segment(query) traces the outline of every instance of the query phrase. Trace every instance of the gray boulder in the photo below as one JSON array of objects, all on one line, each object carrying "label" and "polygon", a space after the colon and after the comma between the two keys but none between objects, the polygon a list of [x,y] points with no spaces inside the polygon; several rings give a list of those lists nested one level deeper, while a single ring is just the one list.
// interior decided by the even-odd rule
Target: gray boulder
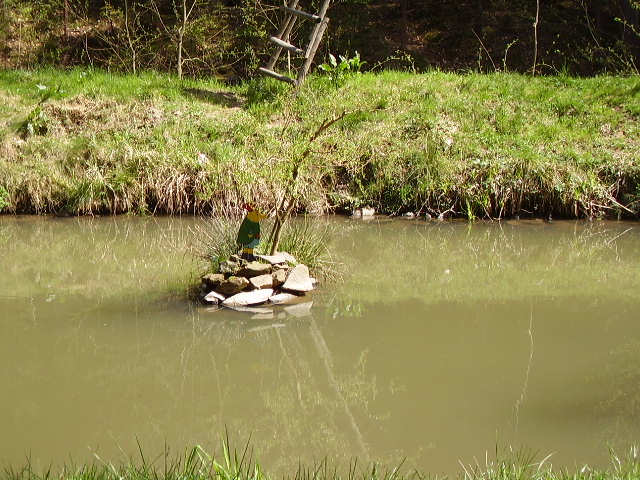
[{"label": "gray boulder", "polygon": [[238,270],[241,266],[239,264],[230,260],[227,260],[219,264],[219,272],[223,274],[231,275],[235,275]]},{"label": "gray boulder", "polygon": [[313,290],[313,285],[310,278],[308,267],[303,264],[299,264],[291,270],[285,282],[282,286],[282,289],[302,293]]},{"label": "gray boulder", "polygon": [[274,287],[278,287],[285,283],[285,282],[287,278],[287,270],[285,269],[276,269],[272,274],[272,282]]},{"label": "gray boulder", "polygon": [[200,278],[202,282],[207,288],[212,289],[214,288],[222,282],[223,282],[225,278],[224,274],[220,273],[213,274],[209,274]]},{"label": "gray boulder", "polygon": [[271,273],[272,269],[271,265],[254,261],[249,263],[238,271],[237,275],[249,278],[257,276]]},{"label": "gray boulder", "polygon": [[266,274],[250,278],[249,280],[252,286],[256,289],[260,289],[269,288],[273,287],[273,278],[271,274]]},{"label": "gray boulder", "polygon": [[261,289],[247,292],[241,292],[226,299],[223,303],[223,305],[231,307],[237,307],[260,304],[266,302],[273,294],[273,289]]},{"label": "gray boulder", "polygon": [[249,280],[243,277],[232,276],[222,282],[215,288],[216,292],[220,293],[227,296],[234,295],[240,292],[246,288],[249,284]]}]

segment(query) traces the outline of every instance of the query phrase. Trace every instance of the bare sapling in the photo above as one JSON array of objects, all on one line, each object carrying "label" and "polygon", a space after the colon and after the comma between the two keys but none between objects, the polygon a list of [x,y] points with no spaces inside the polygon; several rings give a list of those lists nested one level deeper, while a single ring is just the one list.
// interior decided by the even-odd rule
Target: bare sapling
[{"label": "bare sapling", "polygon": [[536,0],[536,13],[534,23],[533,25],[534,29],[534,56],[532,70],[532,75],[535,76],[537,67],[538,47],[538,28],[539,22],[540,4],[540,0]]},{"label": "bare sapling", "polygon": [[302,172],[311,153],[312,144],[319,138],[321,134],[334,124],[341,120],[347,115],[345,111],[341,115],[324,121],[309,138],[307,147],[294,162],[292,171],[291,180],[288,184],[287,188],[276,207],[274,224],[270,233],[268,240],[271,244],[270,254],[273,255],[277,252],[281,236],[283,226],[297,205],[298,199],[298,191]]},{"label": "bare sapling", "polygon": [[[125,0],[122,8],[113,6],[110,2],[106,2],[100,13],[110,22],[110,28],[107,32],[99,28],[95,28],[93,33],[104,43],[115,59],[127,70],[137,74],[139,63],[139,53],[149,36],[142,26],[141,17],[143,13],[139,0]],[[82,14],[86,22],[89,18],[89,13],[85,8]],[[88,55],[88,47],[86,47]]]},{"label": "bare sapling", "polygon": [[163,29],[167,35],[176,46],[177,52],[177,72],[179,79],[182,79],[183,73],[183,67],[185,60],[184,40],[186,31],[189,25],[189,22],[194,9],[198,3],[198,0],[179,0],[179,3],[173,0],[172,5],[176,21],[174,28],[170,28],[165,24],[156,1],[152,1],[152,7],[158,18],[161,24]]}]

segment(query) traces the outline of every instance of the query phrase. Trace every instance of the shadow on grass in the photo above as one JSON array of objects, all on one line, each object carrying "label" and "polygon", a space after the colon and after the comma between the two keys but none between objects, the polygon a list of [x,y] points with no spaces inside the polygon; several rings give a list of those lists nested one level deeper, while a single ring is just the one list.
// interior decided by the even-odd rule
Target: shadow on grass
[{"label": "shadow on grass", "polygon": [[183,88],[182,90],[184,94],[215,105],[220,105],[226,107],[235,108],[242,107],[245,103],[243,99],[237,95],[229,92],[213,91],[197,88]]}]

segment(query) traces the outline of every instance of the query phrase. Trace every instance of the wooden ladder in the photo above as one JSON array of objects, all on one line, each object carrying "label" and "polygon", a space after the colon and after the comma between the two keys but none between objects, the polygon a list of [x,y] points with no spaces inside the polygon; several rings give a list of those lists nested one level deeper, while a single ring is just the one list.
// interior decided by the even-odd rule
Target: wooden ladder
[{"label": "wooden ladder", "polygon": [[[276,44],[276,50],[265,67],[260,67],[259,71],[264,74],[285,82],[298,86],[302,84],[308,72],[320,43],[328,25],[329,19],[326,15],[329,6],[330,0],[324,0],[318,13],[313,14],[302,11],[298,7],[299,0],[289,0],[287,4],[280,7],[286,13],[278,35],[270,37],[270,41]],[[296,55],[303,56],[304,61],[295,80],[285,75],[279,74],[273,70],[278,59],[284,49]],[[290,36],[297,18],[301,18],[312,21],[315,25],[310,35],[307,46],[303,49],[295,46],[290,43]]]}]

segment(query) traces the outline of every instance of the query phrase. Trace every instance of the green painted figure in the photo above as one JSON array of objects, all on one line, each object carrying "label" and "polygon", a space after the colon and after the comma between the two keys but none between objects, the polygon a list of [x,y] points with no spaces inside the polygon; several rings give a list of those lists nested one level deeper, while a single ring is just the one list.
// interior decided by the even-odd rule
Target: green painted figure
[{"label": "green painted figure", "polygon": [[239,229],[237,237],[237,243],[240,248],[242,248],[242,258],[251,261],[255,260],[253,253],[260,241],[260,220],[267,218],[250,204],[246,204],[245,208],[248,212]]}]

